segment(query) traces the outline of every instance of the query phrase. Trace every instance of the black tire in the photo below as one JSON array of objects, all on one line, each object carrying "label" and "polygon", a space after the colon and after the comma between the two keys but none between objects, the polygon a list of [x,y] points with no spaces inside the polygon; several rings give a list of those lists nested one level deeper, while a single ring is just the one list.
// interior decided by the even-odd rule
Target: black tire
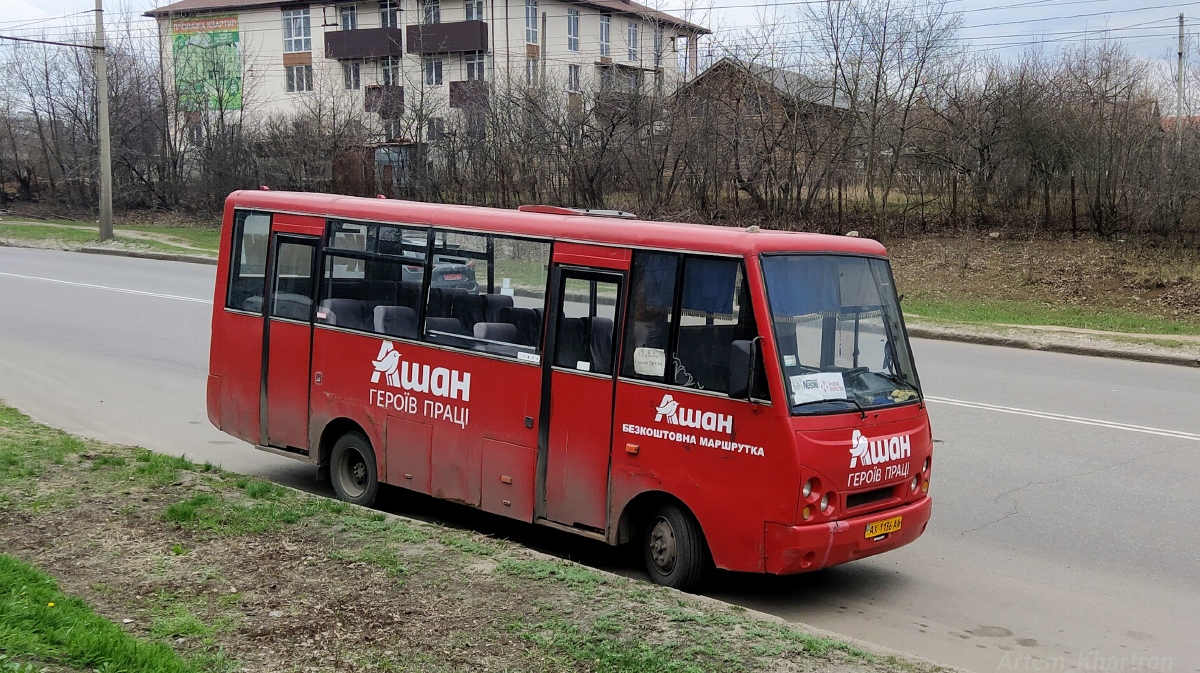
[{"label": "black tire", "polygon": [[690,512],[673,502],[660,506],[647,520],[643,535],[643,545],[645,564],[650,577],[655,583],[684,591],[693,591],[701,585],[707,575],[711,563],[708,549],[701,528]]},{"label": "black tire", "polygon": [[356,431],[347,433],[338,439],[331,452],[329,472],[331,484],[338,498],[343,501],[367,507],[373,505],[377,495],[379,486],[376,457],[369,441],[362,433]]}]

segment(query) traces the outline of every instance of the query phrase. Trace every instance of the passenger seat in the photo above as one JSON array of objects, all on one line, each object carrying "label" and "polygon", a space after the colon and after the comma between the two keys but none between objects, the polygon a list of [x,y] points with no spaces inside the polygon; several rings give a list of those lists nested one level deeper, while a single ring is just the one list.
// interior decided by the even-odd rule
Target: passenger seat
[{"label": "passenger seat", "polygon": [[403,338],[414,339],[419,338],[417,315],[413,309],[405,306],[379,306],[374,309],[374,326],[377,333]]}]

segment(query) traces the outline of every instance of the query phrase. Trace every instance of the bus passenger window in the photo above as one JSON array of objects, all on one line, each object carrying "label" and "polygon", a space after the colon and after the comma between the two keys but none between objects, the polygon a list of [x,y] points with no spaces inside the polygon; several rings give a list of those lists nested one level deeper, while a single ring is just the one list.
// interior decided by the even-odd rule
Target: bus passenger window
[{"label": "bus passenger window", "polygon": [[622,367],[622,376],[661,382],[666,381],[667,357],[679,256],[674,253],[634,252],[631,272],[632,286]]},{"label": "bus passenger window", "polygon": [[425,339],[430,342],[533,362],[540,361],[541,334],[550,246],[547,242],[522,240],[505,237],[441,231],[434,233],[432,267],[426,310]]},{"label": "bus passenger window", "polygon": [[554,364],[559,367],[602,374],[612,374],[613,334],[620,287],[618,283],[569,277],[564,280],[562,302],[557,331]]},{"label": "bus passenger window", "polygon": [[320,302],[316,314],[317,323],[396,337],[415,339],[419,337],[417,321],[427,248],[427,234],[424,230],[394,226],[334,221],[330,225],[330,245],[326,250],[324,277]]},{"label": "bus passenger window", "polygon": [[267,213],[236,210],[234,218],[233,245],[226,305],[229,309],[249,311],[261,314],[266,283],[266,260],[271,216]]},{"label": "bus passenger window", "polygon": [[682,386],[723,392],[727,389],[732,341],[752,339],[758,335],[745,285],[743,267],[740,259],[689,257],[685,260],[678,332],[673,351],[672,383]]}]

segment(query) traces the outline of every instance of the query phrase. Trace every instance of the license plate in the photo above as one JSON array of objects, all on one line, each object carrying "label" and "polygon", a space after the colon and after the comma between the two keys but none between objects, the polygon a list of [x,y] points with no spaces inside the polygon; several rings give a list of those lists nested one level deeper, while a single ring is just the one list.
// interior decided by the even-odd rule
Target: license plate
[{"label": "license plate", "polygon": [[444,280],[453,281],[462,280],[464,275],[455,273],[450,274],[445,274],[443,277]]},{"label": "license plate", "polygon": [[902,521],[902,516],[899,516],[874,522],[867,525],[864,537],[868,538],[872,538],[898,531],[901,529]]}]

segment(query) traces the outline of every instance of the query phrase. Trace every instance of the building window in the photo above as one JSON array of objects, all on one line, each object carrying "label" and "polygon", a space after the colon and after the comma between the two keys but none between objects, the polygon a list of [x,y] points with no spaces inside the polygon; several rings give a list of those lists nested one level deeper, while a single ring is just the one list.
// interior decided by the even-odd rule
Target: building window
[{"label": "building window", "polygon": [[380,3],[380,14],[381,26],[385,28],[399,28],[399,6],[397,0],[382,0]]},{"label": "building window", "polygon": [[538,0],[526,0],[525,5],[526,43],[531,44],[538,44]]},{"label": "building window", "polygon": [[312,80],[312,65],[286,66],[287,92],[301,92],[312,91],[313,87]]},{"label": "building window", "polygon": [[400,86],[400,61],[399,57],[390,56],[382,58],[380,62],[382,71],[382,82],[384,86]]},{"label": "building window", "polygon": [[465,12],[466,20],[484,20],[484,5],[483,0],[466,0],[466,10]]},{"label": "building window", "polygon": [[535,57],[530,57],[526,59],[526,85],[530,86],[534,86],[538,85],[539,79],[539,59]]},{"label": "building window", "polygon": [[390,141],[403,137],[403,131],[402,120],[394,118],[387,118],[382,120],[383,134],[386,140]]},{"label": "building window", "polygon": [[357,7],[353,5],[339,7],[339,14],[341,30],[354,30],[358,28],[357,19]]},{"label": "building window", "polygon": [[311,52],[311,37],[310,12],[307,8],[302,10],[283,10],[284,51],[288,53],[299,52]]},{"label": "building window", "polygon": [[654,59],[654,67],[661,67],[664,48],[664,40],[663,27],[660,25],[656,25],[654,29],[653,39]]},{"label": "building window", "polygon": [[597,69],[599,77],[600,88],[603,90],[608,91],[612,89],[614,84],[614,66],[610,65],[597,65]]},{"label": "building window", "polygon": [[485,56],[483,52],[468,52],[464,54],[464,58],[466,69],[466,78],[469,80],[481,80],[485,79],[484,69],[485,65]]},{"label": "building window", "polygon": [[581,90],[580,81],[581,66],[577,64],[568,64],[568,91],[573,92],[578,92]]},{"label": "building window", "polygon": [[435,24],[440,23],[440,0],[424,0],[423,10],[424,8],[423,20],[424,24]]},{"label": "building window", "polygon": [[567,22],[568,50],[573,51],[579,51],[579,10],[574,8],[568,8],[567,13]]},{"label": "building window", "polygon": [[427,86],[439,86],[443,84],[442,69],[442,59],[435,57],[423,57],[423,63],[424,81]]},{"label": "building window", "polygon": [[443,139],[445,135],[445,129],[444,118],[440,117],[429,117],[427,124],[427,139],[432,142],[439,141]]},{"label": "building window", "polygon": [[639,42],[638,25],[635,21],[630,21],[627,30],[628,56],[628,60],[637,61],[639,52]]},{"label": "building window", "polygon": [[599,34],[600,52],[601,56],[610,56],[610,39],[611,17],[603,14],[600,18],[600,29]]},{"label": "building window", "polygon": [[359,90],[361,87],[361,67],[360,63],[354,62],[343,63],[344,87],[348,90]]},{"label": "building window", "polygon": [[642,81],[641,72],[634,69],[625,69],[627,70],[624,74],[624,85],[627,91],[632,92],[640,92]]}]

